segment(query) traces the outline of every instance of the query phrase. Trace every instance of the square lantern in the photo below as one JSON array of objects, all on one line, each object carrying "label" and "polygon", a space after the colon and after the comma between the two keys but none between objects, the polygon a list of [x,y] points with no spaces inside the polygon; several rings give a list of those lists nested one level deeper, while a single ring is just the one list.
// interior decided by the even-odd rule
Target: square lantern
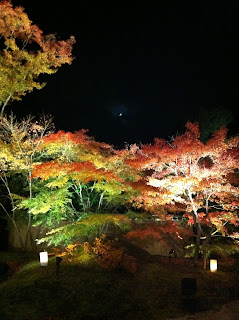
[{"label": "square lantern", "polygon": [[212,272],[216,272],[217,270],[217,260],[213,259],[210,259],[210,271]]},{"label": "square lantern", "polygon": [[41,252],[39,253],[40,257],[40,262],[41,266],[47,266],[48,264],[48,252],[44,251],[45,252]]}]

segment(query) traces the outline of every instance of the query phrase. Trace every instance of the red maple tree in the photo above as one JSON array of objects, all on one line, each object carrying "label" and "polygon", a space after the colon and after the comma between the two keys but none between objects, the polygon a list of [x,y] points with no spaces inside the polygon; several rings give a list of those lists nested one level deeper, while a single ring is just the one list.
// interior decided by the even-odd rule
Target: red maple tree
[{"label": "red maple tree", "polygon": [[200,244],[202,244],[204,256],[206,258],[206,246],[214,235],[224,235],[234,237],[238,234],[229,234],[227,227],[230,223],[236,226],[239,221],[237,212],[239,191],[238,186],[232,184],[232,176],[235,176],[239,165],[239,136],[227,140],[227,129],[223,128],[213,134],[205,145],[199,140],[200,134],[198,124],[188,122],[186,125],[186,132],[174,138],[169,142],[163,139],[155,139],[153,144],[144,145],[139,148],[133,147],[128,153],[125,158],[125,162],[135,170],[137,170],[141,177],[136,183],[132,183],[139,192],[138,196],[131,199],[137,206],[141,206],[149,210],[153,207],[154,213],[160,213],[159,208],[170,206],[178,207],[180,211],[184,211],[189,223],[193,224],[196,231],[196,250],[195,257],[198,258]]}]

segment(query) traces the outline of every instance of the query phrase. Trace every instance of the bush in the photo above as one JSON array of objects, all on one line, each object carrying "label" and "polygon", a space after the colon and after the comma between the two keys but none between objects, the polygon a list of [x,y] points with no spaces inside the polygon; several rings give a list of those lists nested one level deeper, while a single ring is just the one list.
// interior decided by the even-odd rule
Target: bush
[{"label": "bush", "polygon": [[101,238],[96,238],[91,246],[87,241],[83,246],[85,253],[90,253],[91,251],[94,255],[98,264],[104,268],[109,270],[118,269],[122,269],[128,272],[132,273],[136,273],[136,263],[135,258],[125,253],[125,248],[121,247],[119,243],[116,239],[113,240],[107,239],[105,235],[102,235]]}]

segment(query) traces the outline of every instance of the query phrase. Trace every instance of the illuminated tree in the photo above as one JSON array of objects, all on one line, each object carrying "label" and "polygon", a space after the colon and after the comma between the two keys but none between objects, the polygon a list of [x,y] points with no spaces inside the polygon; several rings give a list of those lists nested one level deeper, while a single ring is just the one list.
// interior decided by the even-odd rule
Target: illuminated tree
[{"label": "illuminated tree", "polygon": [[[30,231],[32,214],[28,212],[28,217],[26,233],[26,238],[22,239],[19,229],[19,211],[18,207],[19,203],[26,198],[32,199],[33,193],[33,188],[32,179],[31,179],[33,163],[42,159],[42,155],[39,151],[39,146],[43,137],[51,133],[53,128],[51,118],[47,117],[43,117],[38,121],[34,121],[32,117],[29,117],[19,122],[12,116],[2,118],[0,124],[0,180],[2,183],[3,188],[0,201],[0,205],[4,212],[12,223],[18,235],[20,243],[22,248],[25,249],[29,240],[33,243]],[[7,197],[9,201],[7,203],[3,200]],[[8,204],[10,204],[10,210],[6,209]]]},{"label": "illuminated tree", "polygon": [[66,63],[71,64],[72,60],[72,47],[75,41],[73,37],[65,41],[61,41],[57,40],[55,35],[44,35],[42,30],[32,23],[22,7],[17,7],[13,8],[11,1],[0,1],[0,35],[3,40],[4,49],[0,53],[0,105],[2,105],[1,116],[3,115],[5,108],[9,101],[16,100],[20,100],[27,92],[31,92],[34,88],[41,89],[46,84],[37,82],[39,75],[44,74],[54,74],[60,66]]},{"label": "illuminated tree", "polygon": [[196,252],[195,257],[198,258],[199,248],[201,242],[203,247],[204,259],[206,256],[206,246],[210,241],[212,236],[220,235],[236,237],[236,234],[230,234],[227,227],[230,223],[236,226],[239,221],[237,211],[239,204],[238,200],[239,192],[238,186],[234,186],[230,181],[230,175],[234,175],[239,165],[239,137],[232,138],[227,140],[226,137],[227,130],[223,128],[213,134],[212,138],[205,144],[199,140],[200,136],[198,124],[187,123],[185,134],[172,138],[172,141],[168,142],[162,139],[155,139],[154,144],[150,145],[145,145],[138,149],[133,146],[134,151],[129,154],[126,160],[127,164],[140,172],[141,177],[136,184],[136,188],[141,190],[139,196],[132,199],[136,205],[148,208],[160,206],[174,206],[181,211],[184,210],[189,223],[193,224],[196,231]]},{"label": "illuminated tree", "polygon": [[[109,145],[95,141],[92,137],[88,136],[85,130],[73,133],[60,131],[57,133],[44,138],[41,145],[42,150],[48,157],[52,157],[53,160],[36,167],[33,173],[33,178],[40,177],[43,181],[50,178],[55,180],[49,186],[61,187],[71,181],[71,185],[75,192],[78,196],[84,212],[88,211],[92,209],[92,205],[90,197],[96,197],[95,191],[99,196],[97,206],[102,212],[104,199],[107,199],[106,204],[114,202],[119,203],[117,199],[119,195],[122,203],[124,197],[122,193],[131,187],[123,184],[123,181],[128,177],[129,173],[125,167],[124,163],[113,148]],[[83,198],[83,192],[87,198]],[[107,206],[106,210],[110,210]]]},{"label": "illuminated tree", "polygon": [[[88,215],[104,213],[112,213],[117,212],[118,207],[122,208],[129,198],[132,188],[124,181],[128,173],[125,164],[120,158],[117,152],[110,146],[104,143],[97,142],[91,137],[86,134],[85,130],[73,133],[60,131],[56,134],[52,134],[42,140],[40,147],[45,156],[52,160],[44,162],[41,164],[35,164],[32,173],[32,180],[40,178],[42,188],[34,197],[23,201],[21,205],[29,210],[30,213],[34,215],[36,223],[55,228],[62,220],[72,224],[72,228],[75,229],[74,224],[82,220],[89,219]],[[105,231],[104,227],[101,227],[101,232]]]},{"label": "illuminated tree", "polygon": [[[26,238],[22,240],[18,225],[18,219],[21,208],[21,202],[26,198],[32,199],[33,193],[33,180],[28,178],[31,176],[33,162],[42,160],[42,154],[38,148],[44,135],[48,135],[52,130],[51,118],[43,117],[39,122],[35,121],[30,117],[21,121],[17,121],[12,114],[10,117],[5,116],[4,111],[7,104],[14,100],[20,100],[27,92],[31,92],[35,88],[40,89],[46,84],[38,82],[38,79],[41,74],[52,74],[56,72],[60,66],[66,63],[71,65],[72,59],[72,47],[75,41],[73,37],[65,41],[57,40],[56,35],[44,35],[42,30],[32,23],[22,7],[17,7],[13,8],[11,1],[0,1],[0,37],[1,41],[0,62],[0,105],[2,106],[0,120],[0,142],[1,146],[0,157],[0,175],[2,196],[0,204],[2,209],[14,226],[18,235],[22,248],[26,248],[27,243],[31,235],[30,231],[32,215],[29,211],[27,225]],[[13,181],[18,181],[14,185]],[[4,201],[9,198],[9,202]]]}]

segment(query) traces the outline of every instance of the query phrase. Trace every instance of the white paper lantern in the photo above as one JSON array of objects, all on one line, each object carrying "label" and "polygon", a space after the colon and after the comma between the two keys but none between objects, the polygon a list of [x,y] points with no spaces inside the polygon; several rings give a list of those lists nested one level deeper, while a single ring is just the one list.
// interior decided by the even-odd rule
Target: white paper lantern
[{"label": "white paper lantern", "polygon": [[48,264],[48,252],[44,251],[45,252],[41,252],[39,253],[40,257],[40,262],[41,266],[47,266]]},{"label": "white paper lantern", "polygon": [[213,259],[210,259],[210,271],[212,272],[216,272],[217,270],[217,260]]}]

